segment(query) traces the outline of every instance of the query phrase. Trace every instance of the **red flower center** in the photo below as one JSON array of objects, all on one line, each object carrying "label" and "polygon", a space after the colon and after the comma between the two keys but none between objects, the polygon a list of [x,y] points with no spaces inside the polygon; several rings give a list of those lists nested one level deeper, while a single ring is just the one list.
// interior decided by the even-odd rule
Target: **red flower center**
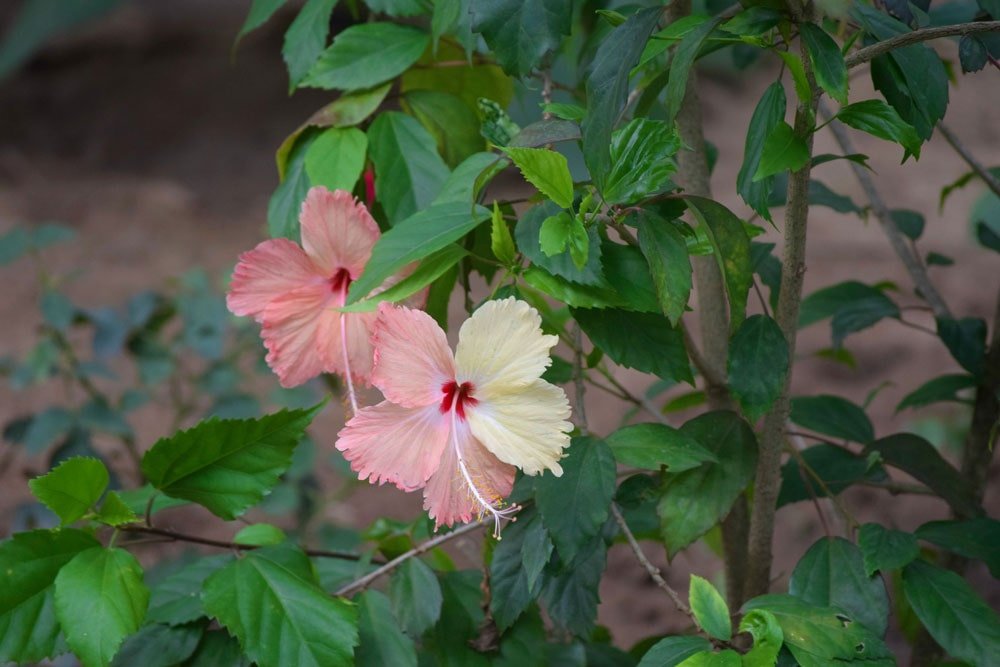
[{"label": "red flower center", "polygon": [[474,385],[470,382],[464,382],[459,385],[456,381],[449,381],[442,385],[441,389],[444,395],[440,405],[440,411],[443,415],[454,407],[457,415],[460,419],[465,419],[465,406],[474,406],[479,402],[473,396]]},{"label": "red flower center", "polygon": [[329,280],[330,289],[334,293],[346,292],[349,286],[352,281],[348,270],[344,268],[339,268]]}]

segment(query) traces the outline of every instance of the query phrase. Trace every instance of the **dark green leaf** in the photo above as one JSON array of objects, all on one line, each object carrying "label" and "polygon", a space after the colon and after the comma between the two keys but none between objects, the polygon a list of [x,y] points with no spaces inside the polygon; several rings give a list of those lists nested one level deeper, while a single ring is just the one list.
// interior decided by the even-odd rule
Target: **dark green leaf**
[{"label": "dark green leaf", "polygon": [[862,408],[843,398],[830,395],[792,398],[790,419],[793,423],[816,432],[836,438],[864,444],[870,444],[875,438],[874,427]]},{"label": "dark green leaf", "polygon": [[54,612],[54,582],[59,570],[79,553],[99,546],[97,540],[87,533],[73,529],[37,530],[18,533],[0,543],[0,661],[24,663],[40,661],[65,650],[59,638],[60,628]]},{"label": "dark green leaf", "polygon": [[348,91],[372,87],[400,75],[418,60],[430,44],[430,35],[415,27],[387,22],[377,22],[352,25],[336,35],[332,44],[319,57],[302,82],[303,86],[327,89],[336,89]]},{"label": "dark green leaf", "polygon": [[601,192],[606,202],[612,204],[631,204],[660,191],[668,185],[670,176],[676,172],[677,167],[673,158],[682,144],[674,128],[665,122],[643,118],[636,118],[612,134],[610,150],[611,154],[610,172],[603,181]]},{"label": "dark green leaf", "polygon": [[708,640],[702,637],[694,636],[675,636],[662,639],[652,646],[645,654],[637,667],[676,667],[684,662],[688,658],[697,653],[704,651],[711,650],[712,646]]},{"label": "dark green leaf", "polygon": [[418,663],[416,649],[412,640],[402,632],[392,613],[389,601],[380,591],[370,590],[357,597],[359,645],[355,651],[356,667],[416,667]]},{"label": "dark green leaf", "polygon": [[667,120],[672,123],[678,114],[687,91],[687,81],[696,59],[705,41],[722,20],[722,16],[716,16],[702,23],[685,35],[678,44],[670,62],[669,77],[666,89],[666,108]]},{"label": "dark green leaf", "polygon": [[420,636],[437,621],[441,613],[442,597],[441,590],[434,572],[422,561],[412,557],[396,571],[390,582],[389,593],[393,612],[401,627],[412,637],[416,638]]},{"label": "dark green leaf", "polygon": [[374,12],[388,15],[392,17],[405,17],[416,16],[427,13],[428,9],[428,5],[420,0],[366,0],[365,4]]},{"label": "dark green leaf", "polygon": [[286,410],[257,419],[229,420],[209,419],[192,428],[158,441],[143,457],[142,472],[153,485],[166,494],[199,503],[221,518],[232,520],[257,503],[270,491],[290,464],[293,451],[303,436],[305,429],[319,410],[318,406],[310,409]]},{"label": "dark green leaf", "polygon": [[765,140],[757,170],[752,177],[755,182],[786,171],[797,171],[807,164],[810,158],[809,150],[804,141],[796,135],[792,127],[783,121],[779,121],[773,128]]},{"label": "dark green leaf", "polygon": [[108,666],[124,639],[138,630],[144,618],[150,594],[143,581],[143,571],[136,558],[121,548],[109,549],[95,547],[80,552],[60,570],[55,579],[55,610],[68,645],[86,667]]},{"label": "dark green leaf", "polygon": [[480,133],[480,121],[475,111],[456,95],[439,91],[413,90],[406,93],[403,99],[404,108],[419,120],[436,141],[438,153],[442,156],[447,164],[454,167],[470,156],[485,149],[485,143]]},{"label": "dark green leaf", "polygon": [[558,48],[562,35],[569,35],[573,11],[571,0],[480,0],[471,4],[473,30],[481,34],[503,68],[509,75],[521,77],[529,75],[547,54]]},{"label": "dark green leaf", "polygon": [[799,561],[790,577],[788,592],[812,605],[837,608],[843,610],[878,636],[883,636],[887,628],[889,611],[889,600],[882,578],[866,573],[861,551],[852,543],[842,538],[820,538]]},{"label": "dark green leaf", "polygon": [[921,236],[925,226],[925,220],[923,215],[916,211],[901,209],[891,210],[891,218],[898,228],[904,235],[913,240],[917,240]]},{"label": "dark green leaf", "polygon": [[918,557],[920,552],[915,536],[909,533],[888,529],[878,524],[868,523],[861,526],[858,535],[858,542],[863,558],[865,572],[870,575],[878,571],[884,574],[903,567]]},{"label": "dark green leaf", "polygon": [[642,212],[637,220],[639,246],[648,263],[662,312],[667,316],[673,326],[677,326],[679,320],[685,310],[692,287],[692,269],[685,241],[679,230],[671,223],[650,213]]},{"label": "dark green leaf", "polygon": [[732,627],[729,610],[725,601],[713,585],[706,580],[696,575],[690,575],[689,606],[696,622],[707,634],[716,639],[728,642],[732,636]]},{"label": "dark green leaf", "polygon": [[682,332],[677,328],[672,327],[667,319],[661,315],[649,313],[639,313],[611,308],[599,309],[573,308],[573,316],[593,343],[618,364],[667,379],[694,383]]},{"label": "dark green leaf", "polygon": [[[782,468],[782,484],[778,499],[778,506],[826,495],[827,490],[835,496],[851,485],[864,480],[876,481],[886,477],[884,469],[878,466],[873,467],[865,458],[857,455],[846,448],[828,444],[820,444],[801,451],[801,455],[809,470],[802,469],[795,458],[790,459]],[[822,483],[815,479],[814,475],[819,477]]]},{"label": "dark green leaf", "polygon": [[480,152],[470,156],[457,166],[445,180],[439,192],[432,202],[432,205],[445,203],[460,202],[466,203],[471,205],[477,198],[492,178],[502,171],[510,163],[505,159],[490,152]]},{"label": "dark green leaf", "polygon": [[307,0],[286,32],[282,49],[282,56],[288,68],[290,81],[289,92],[294,91],[309,73],[325,49],[330,29],[330,18],[337,0]]},{"label": "dark green leaf", "polygon": [[330,128],[317,135],[306,152],[305,159],[305,170],[311,185],[321,185],[333,190],[340,189],[352,192],[364,169],[368,143],[366,135],[357,128]]},{"label": "dark green leaf", "polygon": [[661,530],[670,558],[696,540],[728,514],[734,502],[753,477],[757,456],[757,442],[752,430],[742,419],[732,412],[716,411],[699,416],[686,423],[680,430],[682,434],[693,439],[715,455],[719,463],[707,462],[695,469],[673,474],[665,473],[661,498],[657,508],[661,523]]},{"label": "dark green leaf", "polygon": [[910,153],[919,158],[921,140],[913,126],[903,120],[894,108],[879,100],[867,100],[845,106],[838,112],[837,117],[840,121],[851,127],[866,132],[875,136],[901,145]]},{"label": "dark green leaf", "polygon": [[953,402],[968,402],[958,397],[958,392],[976,385],[976,380],[973,376],[964,374],[942,375],[930,380],[914,391],[904,397],[896,408],[897,412],[907,408],[918,408],[938,402],[946,401]]},{"label": "dark green leaf", "polygon": [[553,119],[546,119],[526,126],[510,139],[509,145],[513,147],[539,147],[559,142],[576,141],[581,138],[579,125],[575,122]]},{"label": "dark green leaf", "polygon": [[1000,235],[984,222],[976,222],[976,238],[982,246],[1000,253]]},{"label": "dark green leaf", "polygon": [[774,182],[773,178],[754,180],[762,159],[766,140],[777,125],[785,120],[786,98],[784,88],[780,81],[775,81],[765,91],[757,105],[751,118],[746,137],[743,161],[737,177],[737,189],[740,195],[749,206],[763,217],[770,221],[769,201]]},{"label": "dark green leaf", "polygon": [[437,196],[448,176],[448,169],[437,152],[435,141],[416,119],[399,112],[384,112],[377,117],[368,130],[371,158],[375,166],[377,200],[382,204],[391,225],[395,225],[425,209]]},{"label": "dark green leaf", "polygon": [[151,516],[163,510],[186,505],[188,501],[169,497],[160,493],[149,484],[135,489],[117,491],[119,498],[136,514],[143,515],[149,510]]},{"label": "dark green leaf", "polygon": [[878,452],[885,462],[905,472],[926,485],[943,498],[961,518],[982,515],[982,510],[973,490],[958,471],[942,457],[932,444],[920,436],[909,433],[899,433],[874,441],[865,452]]},{"label": "dark green leaf", "polygon": [[609,287],[605,280],[601,261],[602,255],[601,240],[595,225],[587,230],[588,242],[587,262],[582,268],[578,267],[568,251],[552,256],[545,253],[541,246],[542,228],[546,221],[560,213],[559,207],[555,203],[547,202],[531,209],[522,216],[515,227],[515,235],[518,249],[534,264],[551,273],[570,281],[586,285]]},{"label": "dark green leaf", "polygon": [[285,4],[286,0],[253,0],[247,16],[236,38],[234,45],[234,52],[242,38],[268,21],[274,14],[279,9]]},{"label": "dark green leaf", "polygon": [[811,23],[805,22],[800,24],[800,36],[806,46],[817,83],[834,99],[842,104],[847,104],[848,86],[848,73],[841,50],[833,39],[818,25]]},{"label": "dark green leaf", "polygon": [[66,460],[45,475],[31,480],[29,484],[32,494],[43,503],[59,517],[62,525],[67,525],[81,518],[95,506],[109,484],[109,473],[103,462],[96,458],[74,457]]},{"label": "dark green leaf", "polygon": [[132,667],[139,665],[146,667],[172,667],[182,663],[194,653],[198,646],[204,630],[201,624],[174,626],[159,624],[150,624],[143,627],[124,642],[112,662],[110,667]]},{"label": "dark green leaf", "polygon": [[1000,653],[1000,620],[997,615],[976,593],[966,581],[953,572],[941,569],[921,560],[917,560],[907,565],[903,572],[903,587],[906,597],[917,616],[937,643],[953,656],[974,665],[987,665]]},{"label": "dark green leaf", "polygon": [[959,46],[959,57],[961,68],[963,73],[969,73],[981,71],[989,61],[989,51],[987,47],[980,38],[974,35],[965,35],[960,39]]},{"label": "dark green leaf", "polygon": [[[849,197],[835,192],[822,182],[811,178],[808,188],[807,198],[810,205],[819,206],[824,206],[840,213],[851,213],[863,216],[864,211]],[[780,174],[773,177],[774,185],[767,205],[772,207],[785,205],[787,201],[787,174]]]},{"label": "dark green leaf", "polygon": [[987,327],[984,320],[977,318],[964,318],[960,320],[949,318],[937,318],[937,328],[938,334],[955,359],[961,366],[974,375],[982,374],[986,350],[986,341]]},{"label": "dark green leaf", "polygon": [[[282,179],[269,201],[267,214],[269,234],[275,238],[299,239],[299,225],[298,218],[302,204],[311,185],[305,166],[305,157],[316,136],[316,132],[303,132],[288,151]],[[282,164],[279,159],[279,172]]]},{"label": "dark green leaf", "polygon": [[846,281],[835,285],[819,290],[805,298],[801,305],[798,326],[805,327],[828,317],[833,317],[831,324],[834,346],[838,348],[848,334],[868,328],[884,318],[900,318],[899,307],[880,289],[855,281]]},{"label": "dark green leaf", "polygon": [[189,660],[183,663],[183,667],[251,667],[251,661],[244,656],[237,640],[223,630],[205,632],[196,650]]},{"label": "dark green leaf", "polygon": [[773,319],[764,315],[755,315],[745,320],[731,340],[728,361],[728,372],[731,389],[749,420],[754,423],[771,407],[783,388],[789,365],[788,345],[779,327]]},{"label": "dark green leaf", "polygon": [[924,524],[915,531],[916,537],[935,544],[947,550],[964,557],[984,561],[994,578],[1000,578],[1000,522],[994,519],[983,517],[964,521],[936,521]]},{"label": "dark green leaf", "polygon": [[230,563],[234,557],[230,555],[219,555],[208,557],[202,557],[167,577],[152,588],[146,622],[172,625],[181,625],[190,623],[206,616],[201,597],[201,592],[205,581],[210,575]]},{"label": "dark green leaf", "polygon": [[618,462],[627,465],[652,470],[659,470],[664,465],[669,472],[677,473],[696,468],[706,462],[717,462],[715,455],[702,446],[694,439],[678,430],[664,424],[642,423],[624,427],[609,435],[606,440]]},{"label": "dark green leaf", "polygon": [[247,655],[262,667],[279,667],[292,664],[304,667],[346,667],[353,664],[354,647],[358,644],[357,611],[351,603],[328,595],[317,585],[309,559],[299,550],[286,547],[267,547],[249,553],[209,577],[204,586],[203,598],[206,610],[239,640]]},{"label": "dark green leaf", "polygon": [[389,277],[411,262],[422,259],[460,239],[489,217],[491,212],[479,205],[470,209],[469,204],[454,202],[434,205],[419,212],[402,221],[379,238],[363,273],[350,287],[347,304],[355,303],[379,286]]},{"label": "dark green leaf", "polygon": [[579,437],[573,439],[565,457],[561,461],[564,473],[558,477],[547,471],[535,480],[535,497],[543,522],[553,541],[561,559],[567,563],[573,562],[580,550],[598,534],[608,516],[611,501],[615,491],[615,458],[605,441],[589,437]]},{"label": "dark green leaf", "polygon": [[603,537],[597,536],[584,547],[572,563],[568,563],[564,560],[551,566],[554,571],[547,572],[543,582],[542,597],[549,616],[557,627],[571,632],[579,636],[587,636],[593,631],[597,613],[597,605],[599,601],[598,588],[606,565],[607,547]]},{"label": "dark green leaf", "polygon": [[[540,592],[538,585],[540,572],[547,562],[553,546],[548,541],[548,552],[543,559],[533,557],[530,561],[532,568],[530,572],[524,561],[527,555],[524,550],[531,544],[550,539],[539,515],[534,509],[527,509],[518,514],[518,520],[505,528],[502,539],[495,547],[490,565],[490,578],[492,593],[490,606],[493,617],[501,631],[505,631],[512,626]],[[529,580],[534,574],[534,581]]]}]

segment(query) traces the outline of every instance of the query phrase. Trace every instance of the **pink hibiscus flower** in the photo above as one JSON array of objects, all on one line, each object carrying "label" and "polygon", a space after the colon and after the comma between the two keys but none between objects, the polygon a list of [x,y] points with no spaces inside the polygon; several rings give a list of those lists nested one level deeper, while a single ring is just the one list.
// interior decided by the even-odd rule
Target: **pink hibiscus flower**
[{"label": "pink hibiscus flower", "polygon": [[346,379],[353,410],[357,411],[354,382],[370,383],[373,355],[370,339],[377,313],[342,313],[335,309],[344,304],[350,284],[361,274],[380,235],[378,226],[364,206],[344,190],[330,191],[323,187],[313,187],[308,192],[300,213],[302,246],[282,238],[264,241],[252,250],[242,254],[235,269],[227,299],[228,308],[236,315],[254,317],[262,326],[262,337],[268,351],[266,360],[285,388],[299,385],[323,372],[338,373]]},{"label": "pink hibiscus flower", "polygon": [[431,317],[422,311],[381,303],[373,335],[375,355],[372,383],[384,393],[386,401],[360,410],[339,433],[337,444],[361,479],[376,483],[391,483],[408,492],[424,486],[424,506],[438,527],[492,514],[495,524],[495,535],[499,536],[500,521],[520,508],[504,507],[503,498],[511,492],[516,467],[528,474],[538,474],[547,469],[560,476],[562,471],[558,461],[569,442],[569,403],[563,390],[541,379],[542,372],[552,362],[548,351],[559,341],[556,336],[542,334],[540,314],[524,302],[509,298],[485,303],[463,324],[454,356],[443,331]]}]

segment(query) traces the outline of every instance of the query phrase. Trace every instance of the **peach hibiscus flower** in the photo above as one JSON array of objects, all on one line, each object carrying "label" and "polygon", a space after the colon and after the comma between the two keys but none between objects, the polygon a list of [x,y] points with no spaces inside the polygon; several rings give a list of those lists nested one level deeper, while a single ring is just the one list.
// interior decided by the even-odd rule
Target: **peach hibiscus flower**
[{"label": "peach hibiscus flower", "polygon": [[350,285],[362,272],[380,235],[378,226],[364,206],[343,190],[332,191],[319,186],[310,189],[301,208],[300,219],[302,246],[282,238],[266,240],[241,256],[234,272],[227,300],[228,309],[238,316],[253,316],[262,326],[261,336],[268,351],[266,361],[279,378],[282,386],[291,387],[301,384],[323,372],[338,373],[346,379],[352,406],[357,412],[354,382],[370,383],[373,354],[370,338],[377,313],[342,313],[335,308],[344,305]]},{"label": "peach hibiscus flower", "polygon": [[491,514],[498,537],[501,520],[520,508],[504,507],[503,498],[511,492],[516,467],[528,474],[538,474],[547,469],[561,476],[560,458],[569,441],[569,403],[563,390],[541,379],[542,372],[552,362],[548,351],[559,341],[556,336],[542,334],[539,313],[523,301],[508,298],[486,302],[462,325],[455,354],[450,351],[444,331],[425,312],[383,303],[379,308],[373,336],[375,355],[372,383],[382,391],[386,399],[377,405],[361,409],[339,433],[337,445],[362,480],[394,484],[406,492],[424,487],[424,506],[439,527]]}]

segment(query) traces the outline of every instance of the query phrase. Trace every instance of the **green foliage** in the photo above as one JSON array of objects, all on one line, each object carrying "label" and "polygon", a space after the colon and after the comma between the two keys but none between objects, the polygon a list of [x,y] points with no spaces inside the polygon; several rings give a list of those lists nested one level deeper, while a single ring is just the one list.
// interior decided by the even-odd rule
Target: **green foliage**
[{"label": "green foliage", "polygon": [[743,666],[748,667],[773,667],[778,659],[778,655],[784,640],[784,633],[774,614],[768,611],[761,609],[752,611],[744,615],[739,626],[740,632],[748,632],[753,638],[753,646],[743,657]]},{"label": "green foliage", "polygon": [[610,149],[611,155],[610,170],[603,182],[601,192],[605,201],[610,204],[631,204],[658,192],[668,185],[670,176],[677,171],[673,157],[680,148],[680,140],[674,128],[662,121],[638,118],[612,133]]},{"label": "green foliage", "polygon": [[401,631],[391,611],[389,600],[381,592],[369,590],[357,598],[359,644],[355,651],[355,664],[359,667],[380,667],[384,665],[397,665],[401,667],[417,667],[417,654],[413,641]]},{"label": "green foliage", "polygon": [[196,651],[203,634],[203,627],[199,624],[172,626],[160,624],[147,624],[125,641],[111,663],[112,667],[128,667],[132,665],[143,665],[147,667],[170,667],[184,662]]},{"label": "green foliage", "polygon": [[963,521],[934,521],[922,525],[914,532],[917,538],[930,542],[942,548],[966,558],[982,560],[995,578],[1000,577],[1000,524],[997,520],[985,517],[980,517]]},{"label": "green foliage", "polygon": [[490,566],[490,579],[493,592],[490,602],[490,610],[500,630],[506,630],[512,626],[540,592],[540,576],[554,548],[539,512],[531,508],[519,513],[518,520],[504,529],[503,538],[494,549]]},{"label": "green foliage", "polygon": [[691,265],[685,241],[680,231],[670,222],[648,213],[643,213],[637,220],[639,246],[648,263],[662,312],[668,319],[672,326],[677,326],[686,308],[693,282]]},{"label": "green foliage", "polygon": [[29,485],[33,494],[59,517],[62,525],[70,524],[84,516],[95,506],[107,487],[109,480],[109,475],[104,463],[95,458],[73,457],[63,462],[47,474],[30,481]]},{"label": "green foliage", "polygon": [[834,99],[842,104],[847,104],[848,86],[848,73],[840,49],[834,40],[819,26],[805,21],[800,26],[802,40],[806,46],[816,80],[820,87]]},{"label": "green foliage", "polygon": [[900,144],[910,153],[919,158],[921,140],[912,126],[903,120],[894,108],[879,100],[868,100],[851,104],[844,107],[837,113],[837,119],[849,126],[868,133],[880,138]]},{"label": "green foliage", "polygon": [[192,563],[181,568],[152,587],[148,611],[146,617],[146,622],[173,625],[182,625],[191,623],[207,616],[201,597],[201,593],[205,580],[211,575],[234,560],[232,555],[219,555],[200,558]]},{"label": "green foliage", "polygon": [[671,326],[668,320],[660,314],[640,313],[610,308],[596,309],[579,308],[572,311],[575,319],[593,343],[613,360],[620,365],[656,375],[664,379],[693,383],[693,378],[687,356],[682,331]]},{"label": "green foliage", "polygon": [[157,442],[143,457],[142,468],[144,474],[156,488],[168,495],[199,503],[213,513],[225,519],[233,519],[257,503],[272,489],[291,462],[293,450],[302,438],[306,428],[321,406],[317,406],[310,409],[285,410],[259,419],[227,420],[210,419],[193,428]]},{"label": "green foliage", "polygon": [[339,189],[352,191],[360,178],[364,169],[368,143],[366,135],[356,128],[338,128],[334,127],[326,130],[316,136],[305,153],[305,171],[311,185],[322,185],[332,190]]},{"label": "green foliage", "polygon": [[[575,283],[611,288],[604,276],[605,269],[602,264],[602,247],[600,235],[594,225],[585,230],[587,234],[587,250],[586,261],[583,266],[578,266],[568,250],[557,254],[549,255],[541,248],[542,228],[547,221],[563,213],[553,202],[547,202],[531,209],[520,218],[515,229],[515,237],[518,249],[535,267],[540,267],[550,273]],[[577,244],[582,246],[582,241],[578,240]],[[570,221],[568,225],[577,224]],[[556,250],[550,246],[549,250]]]},{"label": "green foliage", "polygon": [[728,359],[728,371],[731,390],[739,402],[747,418],[752,422],[760,418],[772,405],[782,390],[789,365],[788,345],[777,323],[766,315],[754,315],[744,321],[730,342],[730,351]]},{"label": "green foliage", "polygon": [[412,637],[419,637],[438,620],[441,612],[442,598],[441,590],[434,572],[419,559],[413,558],[405,562],[393,576],[390,583],[389,595],[394,616],[407,634]]},{"label": "green foliage", "polygon": [[801,328],[830,317],[834,347],[839,347],[847,335],[867,328],[886,318],[900,318],[899,307],[878,287],[871,286],[855,281],[848,281],[815,291],[802,301],[798,323]]},{"label": "green foliage", "polygon": [[976,382],[973,376],[962,374],[940,376],[932,379],[904,397],[897,406],[896,412],[909,408],[920,408],[938,402],[946,401],[953,402],[966,402],[958,396],[958,392],[974,386]]},{"label": "green foliage", "polygon": [[513,161],[527,181],[562,208],[572,207],[573,195],[573,184],[566,158],[555,151],[543,149],[510,147],[504,150]]},{"label": "green foliage", "polygon": [[732,628],[729,609],[725,601],[715,587],[706,580],[696,575],[692,575],[690,579],[689,605],[696,621],[701,628],[713,638],[723,641],[729,641],[732,636]]},{"label": "green foliage", "polygon": [[800,426],[836,438],[866,444],[871,443],[875,438],[874,427],[862,408],[847,400],[836,396],[824,395],[809,397],[796,397],[792,399],[790,420]]},{"label": "green foliage", "polygon": [[289,92],[293,92],[305,79],[324,50],[329,34],[331,13],[338,0],[307,0],[285,34],[282,55],[288,68],[290,81]]},{"label": "green foliage", "polygon": [[609,435],[606,439],[618,463],[650,470],[660,470],[661,466],[665,466],[669,472],[675,473],[696,468],[705,462],[717,463],[716,456],[698,443],[695,439],[665,424],[643,423],[624,427]]},{"label": "green foliage", "polygon": [[286,540],[286,536],[283,530],[272,524],[260,523],[244,526],[233,538],[233,542],[240,545],[261,546],[267,546],[280,544]]},{"label": "green foliage", "polygon": [[677,636],[673,637],[667,637],[654,644],[645,654],[637,667],[675,667],[695,654],[711,649],[711,643],[703,637],[689,636]]},{"label": "green foliage", "polygon": [[[374,22],[350,26],[337,35],[330,47],[323,51],[305,76],[302,86],[350,91],[373,87],[400,75],[418,60],[430,44],[430,36],[423,31],[410,26],[381,22]],[[324,0],[309,0],[314,3]]]},{"label": "green foliage", "polygon": [[768,221],[772,220],[769,208],[769,200],[774,184],[774,177],[756,178],[764,153],[765,143],[779,123],[783,123],[786,109],[786,98],[784,88],[780,81],[775,81],[765,91],[755,109],[747,131],[743,160],[737,179],[737,190],[747,204]]},{"label": "green foliage", "polygon": [[862,553],[865,572],[869,576],[878,571],[884,573],[901,568],[916,559],[920,553],[918,544],[913,534],[885,528],[878,524],[868,523],[861,526],[858,535],[858,545]]},{"label": "green foliage", "polygon": [[753,181],[759,181],[786,171],[797,171],[807,164],[810,159],[809,150],[802,138],[796,135],[792,127],[785,122],[781,121],[776,124],[767,136],[763,144],[761,157],[756,171],[752,178]]},{"label": "green foliage", "polygon": [[434,137],[438,152],[449,166],[455,167],[466,158],[485,147],[485,143],[480,133],[480,122],[476,112],[459,97],[450,93],[417,89],[406,92],[403,99],[407,111],[418,119],[428,132]]},{"label": "green foliage", "polygon": [[528,76],[545,56],[558,46],[561,36],[569,33],[573,2],[569,0],[484,0],[472,4],[473,30],[481,34],[506,72],[514,76]]},{"label": "green foliage", "polygon": [[801,451],[801,457],[806,466],[804,470],[797,458],[792,458],[782,467],[782,483],[778,499],[779,506],[825,495],[827,492],[836,495],[853,484],[864,481],[879,481],[885,479],[885,472],[881,467],[843,447],[831,444],[820,444]]}]

